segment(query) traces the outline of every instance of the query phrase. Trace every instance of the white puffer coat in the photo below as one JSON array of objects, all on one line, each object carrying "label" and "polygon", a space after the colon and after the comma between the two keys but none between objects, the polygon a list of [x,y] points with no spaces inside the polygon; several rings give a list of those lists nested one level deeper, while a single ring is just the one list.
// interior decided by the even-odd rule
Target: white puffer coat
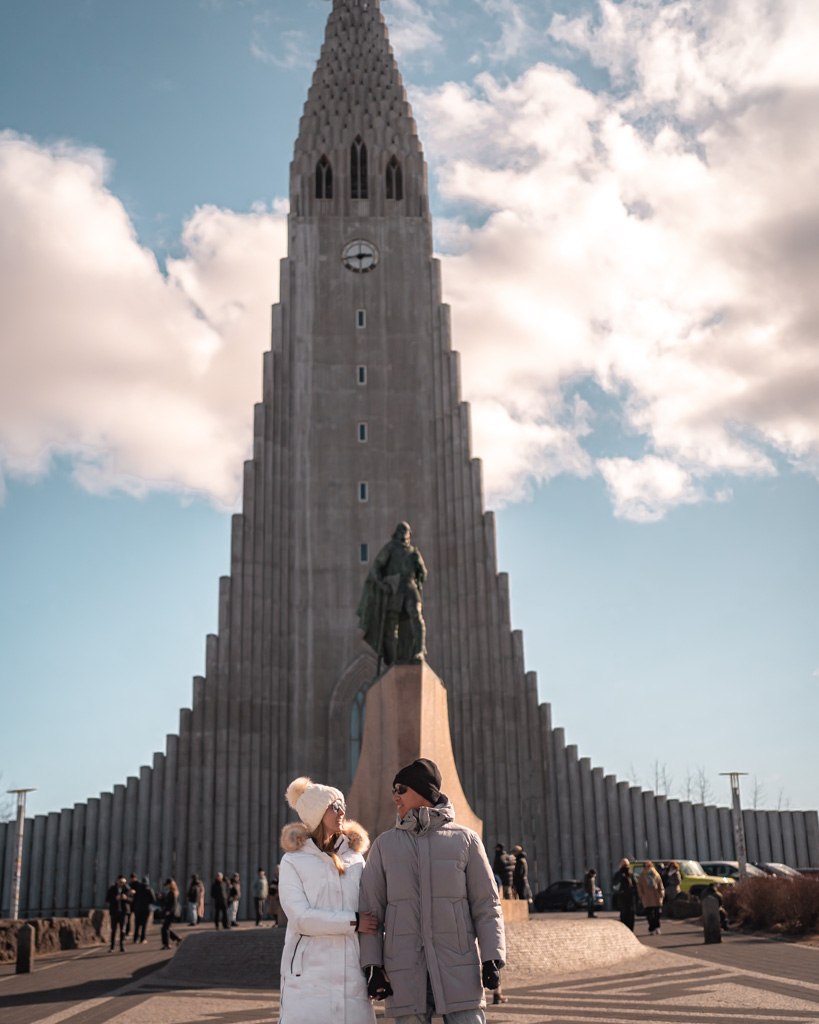
[{"label": "white puffer coat", "polygon": [[279,879],[279,898],[288,920],[281,967],[281,999],[280,1024],[306,1024],[310,1022],[331,1021],[335,1024],[373,1024],[375,1017],[360,964],[359,945],[355,924],[364,859],[362,855],[370,845],[366,831],[354,822],[346,821],[337,853],[347,869],[341,876],[332,859],[317,848],[303,823],[285,825],[280,843],[286,852],[281,861]]}]

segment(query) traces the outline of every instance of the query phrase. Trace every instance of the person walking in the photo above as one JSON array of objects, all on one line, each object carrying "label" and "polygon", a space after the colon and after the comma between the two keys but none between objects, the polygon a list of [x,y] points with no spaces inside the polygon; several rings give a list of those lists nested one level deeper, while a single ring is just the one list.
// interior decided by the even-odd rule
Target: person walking
[{"label": "person walking", "polygon": [[623,858],[620,863],[619,870],[619,886],[618,901],[620,917],[620,921],[633,932],[635,921],[635,885],[629,859]]},{"label": "person walking", "polygon": [[211,898],[213,903],[215,928],[218,930],[220,921],[225,929],[228,929],[227,906],[229,895],[229,888],[227,880],[224,877],[223,873],[218,872],[214,881],[211,887]]},{"label": "person walking", "polygon": [[133,909],[133,897],[139,885],[139,877],[136,872],[131,872],[129,879],[127,883],[132,894],[127,906],[126,913],[124,930],[124,934],[127,938],[131,932]]},{"label": "person walking", "polygon": [[165,883],[165,891],[162,904],[163,908],[162,949],[171,949],[170,940],[174,941],[178,946],[182,940],[173,930],[172,926],[179,917],[179,891],[175,880],[168,878]]},{"label": "person walking", "polygon": [[590,919],[596,917],[595,910],[596,884],[596,869],[590,867],[584,876],[584,888],[587,898],[587,915]]},{"label": "person walking", "polygon": [[287,923],[287,918],[279,899],[278,890],[280,870],[280,865],[276,865],[273,877],[269,881],[268,915],[275,920],[275,928],[286,927]]},{"label": "person walking", "polygon": [[255,908],[256,922],[256,926],[260,925],[262,921],[269,893],[269,884],[263,868],[259,868],[257,875],[253,882],[253,896]]},{"label": "person walking", "polygon": [[376,837],[363,872],[359,909],[373,913],[381,924],[377,932],[361,934],[361,963],[367,975],[369,995],[376,1000],[386,999],[386,1016],[396,1018],[396,1024],[419,1024],[431,1021],[434,1013],[443,1014],[445,1024],[485,1024],[484,989],[498,991],[506,954],[502,911],[492,871],[479,835],[455,822],[452,804],[441,791],[442,777],[436,763],[422,757],[399,771],[393,780],[393,799],[397,813],[396,827]]},{"label": "person walking", "polygon": [[358,933],[374,932],[377,926],[375,916],[358,912],[360,882],[369,838],[364,828],[345,818],[346,808],[343,794],[339,790],[312,782],[308,777],[295,779],[286,791],[287,804],[297,812],[300,821],[284,826],[280,841],[285,852],[280,865],[278,893],[288,920],[281,966],[281,1006],[279,1024],[301,1024],[327,1021],[336,1024],[374,1024],[375,1017],[359,962]]},{"label": "person walking", "polygon": [[513,882],[514,891],[519,900],[532,901],[532,894],[528,879],[528,863],[526,853],[520,846],[516,846],[513,850],[514,859]]},{"label": "person walking", "polygon": [[151,912],[151,908],[157,901],[156,895],[150,884],[150,879],[146,875],[136,886],[134,890],[133,903],[134,932],[133,943],[147,943],[147,927]]},{"label": "person walking", "polygon": [[668,906],[668,915],[671,916],[670,906],[677,898],[681,891],[681,875],[678,861],[670,861],[665,876],[665,902]]},{"label": "person walking", "polygon": [[241,890],[240,877],[238,873],[234,873],[231,877],[229,884],[229,895],[227,907],[228,921],[230,927],[238,927],[237,915],[241,896]]},{"label": "person walking", "polygon": [[197,926],[201,916],[200,907],[203,900],[204,892],[204,885],[197,874],[192,874],[189,884],[186,896],[188,905],[189,921],[189,926]]},{"label": "person walking", "polygon": [[507,853],[503,844],[496,844],[493,866],[494,874],[498,876],[500,888],[504,899],[513,899],[514,893],[514,882],[515,858],[511,853]]},{"label": "person walking", "polygon": [[110,953],[115,949],[117,932],[119,935],[119,950],[125,952],[124,939],[124,929],[126,920],[130,913],[130,903],[132,895],[132,891],[128,886],[125,878],[122,874],[107,891],[106,900],[109,910],[111,926],[111,936]]},{"label": "person walking", "polygon": [[664,887],[660,876],[654,867],[653,861],[645,861],[637,883],[638,894],[646,913],[647,922],[649,927],[649,935],[654,935],[660,933],[660,910],[664,897]]}]

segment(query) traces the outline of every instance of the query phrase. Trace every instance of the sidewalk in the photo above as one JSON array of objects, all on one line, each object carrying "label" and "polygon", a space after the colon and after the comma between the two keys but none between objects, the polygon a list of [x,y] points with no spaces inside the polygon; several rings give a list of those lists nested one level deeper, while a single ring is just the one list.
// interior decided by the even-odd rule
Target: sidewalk
[{"label": "sidewalk", "polygon": [[[819,952],[764,940],[725,942],[719,946],[705,947],[695,928],[679,923],[663,929],[662,940],[687,951],[685,955],[644,942],[647,952],[616,966],[579,973],[560,973],[550,955],[537,977],[504,971],[504,992],[509,998],[508,1004],[487,1008],[487,1024],[744,1024],[751,1021],[815,1024],[819,1021]],[[44,1000],[24,1024],[218,1024],[271,1024],[278,1019],[279,993],[272,988],[277,967],[273,950],[283,937],[270,935],[258,948],[262,935],[242,939],[235,933],[199,937],[187,947],[187,958],[200,949],[203,979],[211,972],[214,981],[191,985],[174,976],[183,967],[186,957],[103,996],[78,1005],[56,1008],[53,1001]],[[232,967],[249,951],[253,961],[253,976],[264,988],[212,987],[220,970],[228,969],[220,983],[228,985]],[[544,930],[543,949],[553,948],[550,938],[562,929],[559,915],[537,915],[536,927]],[[760,956],[778,962],[787,973],[777,976],[739,965]],[[590,945],[595,942],[596,921],[574,919],[572,930],[580,942],[586,928]],[[15,1024],[2,999],[16,982],[0,985],[0,1019]],[[735,958],[739,963],[716,963],[702,958],[704,950],[708,957]],[[76,965],[83,973],[94,966],[90,961]]]}]

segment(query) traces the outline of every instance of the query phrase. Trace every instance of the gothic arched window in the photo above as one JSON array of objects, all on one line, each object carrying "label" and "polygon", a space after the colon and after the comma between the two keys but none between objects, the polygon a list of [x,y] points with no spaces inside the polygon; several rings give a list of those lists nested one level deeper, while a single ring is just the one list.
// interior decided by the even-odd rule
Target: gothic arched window
[{"label": "gothic arched window", "polygon": [[332,199],[333,195],[333,176],[332,167],[326,156],[322,156],[317,165],[316,170],[316,180],[315,195],[317,199]]},{"label": "gothic arched window", "polygon": [[389,162],[386,172],[386,198],[389,200],[403,200],[403,180],[401,164],[394,155]]},{"label": "gothic arched window", "polygon": [[368,199],[367,163],[367,150],[361,136],[357,136],[351,147],[351,199]]}]

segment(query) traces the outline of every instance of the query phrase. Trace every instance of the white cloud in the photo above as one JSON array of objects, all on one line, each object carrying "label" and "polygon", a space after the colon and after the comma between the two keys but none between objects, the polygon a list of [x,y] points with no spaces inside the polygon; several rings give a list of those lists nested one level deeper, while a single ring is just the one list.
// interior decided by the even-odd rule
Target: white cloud
[{"label": "white cloud", "polygon": [[389,14],[389,32],[390,42],[398,60],[402,62],[424,60],[442,49],[442,37],[435,27],[435,14],[424,6],[417,0],[393,0]]},{"label": "white cloud", "polygon": [[308,44],[306,34],[299,30],[283,30],[276,34],[274,44],[268,41],[267,36],[270,32],[272,22],[269,16],[259,15],[254,21],[250,47],[251,54],[258,60],[284,70],[303,69],[312,69],[315,64],[315,56]]},{"label": "white cloud", "polygon": [[100,152],[63,146],[42,147],[8,132],[0,135],[0,260],[5,269],[0,284],[0,474],[45,473],[55,453],[71,455],[79,482],[95,492],[118,487],[138,494],[152,487],[203,489],[225,505],[235,502],[251,435],[252,409],[261,392],[260,348],[269,333],[270,306],[278,291],[277,259],[287,246],[283,212],[258,210],[242,215],[209,207],[198,209],[184,230],[185,257],[171,262],[164,277],[152,253],[139,245],[122,204],[105,189],[106,163]]},{"label": "white cloud", "polygon": [[485,44],[485,49],[490,60],[494,62],[507,61],[523,53],[533,44],[533,30],[524,11],[524,5],[516,0],[478,0],[479,6],[488,14],[497,20],[500,27],[500,35],[498,39]]},{"label": "white cloud", "polygon": [[[509,83],[481,74],[471,87],[451,83],[414,101],[442,192],[452,204],[445,237],[457,239],[456,254],[445,258],[444,285],[453,307],[455,344],[463,350],[464,391],[474,404],[476,439],[488,433],[477,421],[494,400],[522,421],[557,424],[580,379],[591,379],[619,404],[626,433],[642,438],[648,458],[602,460],[598,465],[612,493],[617,514],[643,520],[659,518],[676,504],[716,497],[717,476],[772,474],[781,458],[819,476],[819,137],[819,67],[809,54],[819,43],[819,10],[794,0],[787,3],[627,0],[602,6],[602,21],[555,19],[553,32],[609,68],[616,81],[612,92],[591,93],[566,71],[540,64]],[[486,477],[492,499],[520,491],[504,462],[487,449]],[[538,458],[530,447],[519,472],[538,474]],[[484,210],[482,226],[473,227],[475,210]],[[578,471],[573,454],[564,469]]]}]

